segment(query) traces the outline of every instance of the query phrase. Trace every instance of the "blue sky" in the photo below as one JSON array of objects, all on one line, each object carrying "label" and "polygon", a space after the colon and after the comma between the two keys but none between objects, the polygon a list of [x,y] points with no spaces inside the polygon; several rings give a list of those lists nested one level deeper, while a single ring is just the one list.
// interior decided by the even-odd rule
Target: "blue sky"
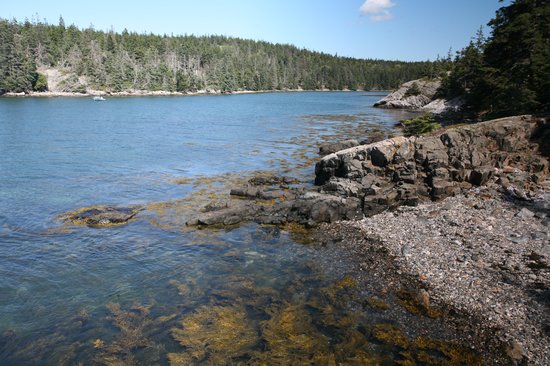
[{"label": "blue sky", "polygon": [[82,28],[93,24],[95,29],[122,31],[125,27],[130,31],[164,34],[220,34],[249,39],[263,40],[275,43],[287,43],[313,50],[350,57],[401,60],[434,60],[438,55],[445,56],[451,46],[455,52],[465,46],[480,26],[485,26],[499,7],[510,4],[510,0],[500,3],[496,0],[234,0],[159,0],[155,1],[101,0],[82,1],[68,0],[11,0],[2,2],[0,17],[20,20],[36,18],[56,24],[61,14],[67,25],[74,24]]}]

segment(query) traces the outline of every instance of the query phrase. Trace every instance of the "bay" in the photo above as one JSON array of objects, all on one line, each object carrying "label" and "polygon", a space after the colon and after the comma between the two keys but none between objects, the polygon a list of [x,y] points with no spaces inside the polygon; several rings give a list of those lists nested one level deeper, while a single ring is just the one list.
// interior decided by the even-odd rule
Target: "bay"
[{"label": "bay", "polygon": [[[390,361],[399,356],[399,346],[373,339],[378,322],[398,322],[360,304],[369,294],[360,293],[344,268],[326,268],[328,251],[301,238],[299,230],[248,224],[229,230],[190,230],[184,226],[186,212],[153,209],[195,197],[197,192],[227,194],[229,182],[267,171],[299,177],[306,184],[311,184],[319,143],[350,138],[363,139],[394,134],[394,125],[405,113],[371,108],[380,95],[366,92],[302,92],[213,96],[109,98],[103,103],[88,98],[0,98],[0,360],[6,365],[113,364],[242,364],[309,364],[316,360],[347,362],[348,358]],[[128,225],[103,229],[68,226],[58,219],[61,213],[96,204],[126,205],[141,204],[148,208]],[[243,342],[234,342],[234,332],[239,332]]]}]

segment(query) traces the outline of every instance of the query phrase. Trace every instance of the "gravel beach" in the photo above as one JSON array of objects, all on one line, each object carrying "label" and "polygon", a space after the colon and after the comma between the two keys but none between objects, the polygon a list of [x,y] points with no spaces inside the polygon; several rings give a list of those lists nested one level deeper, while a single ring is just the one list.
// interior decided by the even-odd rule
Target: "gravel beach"
[{"label": "gravel beach", "polygon": [[[365,261],[365,268],[373,265],[372,253],[382,253],[385,259],[390,258],[395,268],[388,276],[398,280],[393,285],[398,287],[406,282],[416,283],[420,299],[427,306],[442,307],[473,335],[472,346],[486,353],[501,354],[516,364],[550,365],[550,320],[549,316],[550,254],[550,192],[548,184],[544,184],[527,201],[511,192],[498,191],[495,185],[475,188],[460,195],[434,203],[421,204],[415,207],[403,207],[355,222],[351,221],[328,224],[323,228],[330,236],[338,238],[339,245],[352,252],[354,257]],[[503,360],[495,356],[494,364],[507,364]]]}]

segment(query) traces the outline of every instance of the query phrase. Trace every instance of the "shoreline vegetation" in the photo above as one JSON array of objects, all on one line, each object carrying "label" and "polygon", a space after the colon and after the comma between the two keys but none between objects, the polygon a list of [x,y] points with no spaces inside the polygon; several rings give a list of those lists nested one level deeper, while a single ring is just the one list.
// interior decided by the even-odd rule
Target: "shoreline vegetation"
[{"label": "shoreline vegetation", "polygon": [[286,44],[279,44],[214,35],[210,36],[140,34],[126,30],[121,33],[100,31],[92,28],[81,29],[74,25],[66,26],[63,19],[56,25],[37,20],[20,21],[0,19],[0,88],[0,92],[27,93],[33,91],[72,92],[80,93],[89,90],[104,90],[112,92],[121,92],[129,90],[142,90],[192,93],[203,90],[218,90],[223,93],[241,90],[259,91],[263,90],[326,89],[336,90],[381,89],[392,89],[406,81],[427,75],[440,76],[448,70],[451,61],[447,58],[434,61],[394,61],[374,59],[358,59],[313,51]]},{"label": "shoreline vegetation", "polygon": [[352,91],[363,92],[376,92],[385,93],[390,91],[384,90],[354,90],[344,89],[340,90],[322,89],[307,90],[299,88],[299,89],[264,90],[237,90],[233,91],[209,90],[199,90],[191,92],[157,91],[144,90],[109,92],[95,90],[91,90],[84,93],[74,92],[48,91],[36,92],[38,91],[24,92],[8,92],[0,95],[0,98],[36,97],[40,98],[57,97],[88,97],[101,96],[105,97],[156,96],[191,96],[224,95],[256,94],[265,93],[321,92],[348,92]]}]

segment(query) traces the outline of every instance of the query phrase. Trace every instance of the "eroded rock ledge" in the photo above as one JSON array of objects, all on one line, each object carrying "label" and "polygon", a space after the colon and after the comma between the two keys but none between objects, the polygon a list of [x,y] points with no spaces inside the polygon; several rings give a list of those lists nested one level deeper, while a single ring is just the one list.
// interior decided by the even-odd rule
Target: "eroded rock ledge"
[{"label": "eroded rock ledge", "polygon": [[321,191],[344,197],[354,197],[361,200],[364,214],[369,217],[386,209],[404,205],[416,205],[419,201],[436,200],[457,194],[476,186],[484,185],[489,179],[494,179],[505,189],[515,190],[516,194],[528,197],[530,188],[543,180],[548,173],[549,164],[547,156],[550,137],[550,128],[547,120],[530,116],[517,116],[449,129],[431,136],[405,138],[401,136],[368,145],[353,147],[324,157],[316,166],[316,184],[322,186]]},{"label": "eroded rock ledge", "polygon": [[495,182],[505,191],[518,198],[528,200],[533,189],[547,177],[549,166],[550,125],[546,119],[530,116],[516,116],[477,124],[451,128],[429,136],[415,137],[397,137],[367,145],[356,146],[327,155],[316,164],[315,188],[289,188],[284,180],[268,182],[260,186],[251,180],[247,186],[233,189],[232,194],[246,199],[227,201],[224,205],[208,208],[189,221],[188,225],[232,225],[246,220],[269,224],[282,224],[291,222],[310,225],[326,222],[360,219],[403,205],[413,206],[423,201],[437,200],[469,190],[473,186],[481,186],[490,181]]},{"label": "eroded rock ledge", "polygon": [[403,84],[396,90],[377,102],[372,106],[376,107],[394,109],[404,109],[422,112],[426,112],[449,117],[461,111],[464,106],[464,102],[460,97],[449,100],[437,97],[437,92],[441,85],[441,79],[429,80],[419,79],[407,82]]}]

